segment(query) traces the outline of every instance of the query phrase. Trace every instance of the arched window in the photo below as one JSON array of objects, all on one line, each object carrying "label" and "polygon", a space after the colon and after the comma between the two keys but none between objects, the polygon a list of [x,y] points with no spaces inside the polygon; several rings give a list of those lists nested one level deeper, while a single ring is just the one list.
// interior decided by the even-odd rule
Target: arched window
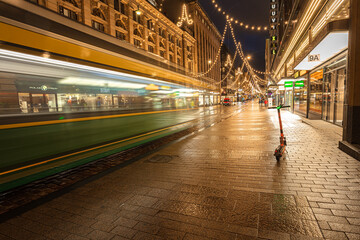
[{"label": "arched window", "polygon": [[104,15],[102,11],[98,8],[94,8],[92,12],[92,15],[99,17],[104,20],[106,20]]},{"label": "arched window", "polygon": [[141,37],[142,37],[141,32],[136,28],[135,27],[133,34],[134,32],[134,35]]},{"label": "arched window", "polygon": [[163,42],[161,40],[160,44],[160,48],[161,47],[165,49],[165,46]]},{"label": "arched window", "polygon": [[62,1],[70,3],[76,7],[78,7],[78,5],[75,0],[64,0]]},{"label": "arched window", "polygon": [[122,20],[117,20],[116,22],[116,26],[123,28],[122,29],[126,30],[126,27]]},{"label": "arched window", "polygon": [[155,43],[154,39],[150,36],[148,37],[148,41],[155,44]]}]

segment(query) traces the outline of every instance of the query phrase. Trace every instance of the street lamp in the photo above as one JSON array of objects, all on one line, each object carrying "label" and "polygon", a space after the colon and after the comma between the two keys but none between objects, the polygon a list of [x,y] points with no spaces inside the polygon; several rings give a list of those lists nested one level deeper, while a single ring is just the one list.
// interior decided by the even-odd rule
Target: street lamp
[{"label": "street lamp", "polygon": [[138,15],[141,15],[141,12],[139,6],[138,5],[138,9],[134,12]]}]

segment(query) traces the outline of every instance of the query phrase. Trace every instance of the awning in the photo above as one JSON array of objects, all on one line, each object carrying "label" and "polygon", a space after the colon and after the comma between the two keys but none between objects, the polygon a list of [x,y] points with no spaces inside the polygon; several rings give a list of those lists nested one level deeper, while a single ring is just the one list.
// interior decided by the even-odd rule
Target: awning
[{"label": "awning", "polygon": [[348,39],[349,31],[343,32],[330,32],[311,52],[293,69],[298,70],[311,70],[325,62],[347,48],[348,48]]}]

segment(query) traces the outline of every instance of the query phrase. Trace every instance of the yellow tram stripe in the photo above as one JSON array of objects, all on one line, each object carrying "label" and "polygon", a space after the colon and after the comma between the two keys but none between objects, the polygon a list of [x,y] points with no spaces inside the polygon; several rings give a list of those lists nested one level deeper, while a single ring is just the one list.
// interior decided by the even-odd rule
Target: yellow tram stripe
[{"label": "yellow tram stripe", "polygon": [[0,125],[0,130],[5,129],[9,129],[27,127],[46,125],[57,124],[66,123],[77,122],[94,120],[105,119],[113,118],[126,117],[132,116],[147,115],[151,114],[164,113],[180,111],[191,110],[196,110],[199,108],[194,108],[190,109],[185,109],[165,110],[160,111],[144,112],[132,113],[124,114],[112,115],[100,116],[92,117],[78,118],[72,119],[54,120],[46,121],[34,122],[22,123],[10,124]]}]

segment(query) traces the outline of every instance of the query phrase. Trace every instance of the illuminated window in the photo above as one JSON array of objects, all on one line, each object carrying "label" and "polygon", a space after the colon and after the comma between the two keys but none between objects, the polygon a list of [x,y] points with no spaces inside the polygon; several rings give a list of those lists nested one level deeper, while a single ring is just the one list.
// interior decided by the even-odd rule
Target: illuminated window
[{"label": "illuminated window", "polygon": [[59,13],[62,15],[74,20],[78,20],[78,16],[75,12],[68,9],[62,6],[59,6]]},{"label": "illuminated window", "polygon": [[92,27],[97,30],[103,32],[105,32],[105,28],[104,25],[96,21],[92,20]]},{"label": "illuminated window", "polygon": [[136,39],[134,39],[134,45],[138,47],[142,47],[142,44],[140,40]]}]

